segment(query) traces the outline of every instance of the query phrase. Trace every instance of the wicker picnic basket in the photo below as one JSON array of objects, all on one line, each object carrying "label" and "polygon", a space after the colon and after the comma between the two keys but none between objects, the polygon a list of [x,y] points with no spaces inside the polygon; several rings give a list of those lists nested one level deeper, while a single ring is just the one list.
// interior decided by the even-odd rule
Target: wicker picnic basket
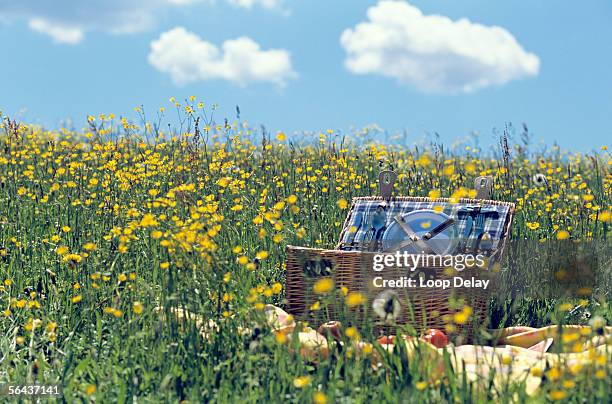
[{"label": "wicker picnic basket", "polygon": [[[359,292],[366,297],[369,307],[382,290],[374,285],[374,278],[381,274],[373,270],[373,260],[377,252],[347,249],[347,232],[351,232],[350,223],[354,210],[361,204],[385,203],[390,205],[397,204],[435,204],[439,205],[462,204],[496,207],[503,209],[504,215],[501,219],[500,226],[499,241],[489,264],[497,262],[501,259],[514,213],[514,204],[510,203],[486,199],[462,199],[452,201],[446,198],[402,197],[354,197],[336,249],[320,249],[292,246],[287,246],[286,277],[287,310],[296,317],[316,324],[331,320],[338,319],[348,312],[341,294],[326,303],[324,309],[314,310],[312,305],[321,298],[313,292],[313,286],[318,279],[325,277],[331,278],[338,289]],[[472,312],[468,323],[454,325],[457,333],[472,338],[475,325],[481,325],[486,319],[490,291],[476,288],[463,290],[434,288],[397,288],[392,290],[402,307],[399,316],[393,319],[393,324],[408,324],[420,331],[429,328],[444,328],[451,317],[468,304]],[[467,269],[459,273],[451,273],[442,265],[419,266],[409,274],[402,268],[391,266],[385,269],[386,278],[399,279],[406,274],[415,279],[419,277],[426,279],[450,279],[457,276],[470,278],[483,268]],[[351,314],[355,317],[367,316],[376,319],[375,314],[367,307]],[[389,332],[389,325],[379,323],[376,328],[381,332]],[[479,277],[488,275],[480,272]]]}]

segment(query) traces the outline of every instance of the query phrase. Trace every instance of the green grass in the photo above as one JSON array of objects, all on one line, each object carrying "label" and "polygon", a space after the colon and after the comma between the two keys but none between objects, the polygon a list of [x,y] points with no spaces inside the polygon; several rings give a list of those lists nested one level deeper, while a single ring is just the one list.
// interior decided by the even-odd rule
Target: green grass
[{"label": "green grass", "polygon": [[[316,391],[323,391],[329,402],[526,401],[522,380],[508,380],[502,388],[479,388],[453,373],[449,365],[440,380],[420,392],[414,383],[431,380],[417,357],[410,360],[403,353],[382,354],[381,366],[374,372],[371,361],[334,347],[329,358],[312,363],[304,360],[289,346],[279,344],[256,308],[258,303],[284,304],[284,292],[272,293],[272,284],[283,283],[286,244],[331,248],[335,245],[347,211],[338,207],[338,200],[376,193],[376,178],[381,168],[393,167],[400,175],[397,194],[426,196],[435,189],[443,196],[465,196],[473,178],[481,173],[495,176],[494,198],[518,203],[512,234],[513,239],[555,239],[560,230],[567,230],[572,240],[608,240],[610,209],[610,155],[605,151],[587,156],[567,155],[555,149],[534,154],[522,146],[502,148],[497,159],[476,150],[450,151],[436,144],[424,149],[373,143],[356,143],[332,133],[322,134],[321,140],[309,145],[280,141],[230,125],[210,128],[195,127],[187,115],[186,135],[162,138],[131,125],[95,120],[83,132],[47,132],[38,128],[5,123],[0,142],[0,281],[5,281],[0,296],[0,364],[0,382],[62,384],[65,401],[92,400],[107,402],[213,401],[222,402],[311,402]],[[611,323],[609,284],[605,283],[580,306],[577,299],[499,299],[491,303],[489,325],[545,325],[553,323],[586,323],[595,315]],[[570,401],[591,402],[609,397],[610,360],[606,361],[607,377],[602,380],[586,374],[576,378],[576,388],[566,389]],[[207,341],[200,334],[194,318],[179,322],[172,313],[173,308],[184,308],[218,324]],[[546,401],[555,384],[547,380],[534,400]],[[535,281],[548,264],[544,262],[529,270]],[[536,186],[531,179],[537,172],[546,175],[546,184]],[[295,387],[295,378],[310,376],[307,387]],[[558,310],[563,302],[572,302],[572,311]],[[362,339],[373,341],[376,336],[362,330]],[[95,250],[87,252],[86,243],[95,243]],[[297,195],[296,203],[288,203],[289,195]]]}]

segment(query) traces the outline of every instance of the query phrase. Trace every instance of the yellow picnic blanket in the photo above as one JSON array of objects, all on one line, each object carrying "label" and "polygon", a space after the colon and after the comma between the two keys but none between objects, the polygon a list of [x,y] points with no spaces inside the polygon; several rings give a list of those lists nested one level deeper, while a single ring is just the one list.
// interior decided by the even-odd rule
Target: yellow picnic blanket
[{"label": "yellow picnic blanket", "polygon": [[[601,327],[596,330],[588,326],[565,325],[539,328],[521,327],[513,327],[497,330],[489,330],[497,339],[497,346],[473,345],[448,346],[438,349],[431,344],[405,336],[407,355],[414,357],[427,368],[433,382],[444,374],[448,359],[456,374],[465,374],[467,379],[487,389],[491,380],[499,387],[506,383],[524,381],[527,394],[532,395],[537,392],[543,377],[552,380],[574,376],[585,370],[594,374],[598,371],[605,372],[605,367],[612,355],[612,327]],[[266,322],[273,332],[289,340],[297,335],[302,357],[313,362],[328,357],[330,350],[330,343],[327,337],[307,326],[301,326],[294,321],[293,317],[280,308],[272,305],[266,305],[264,311]],[[209,338],[211,332],[215,332],[217,325],[211,321],[205,322],[201,316],[181,309],[172,311],[178,319],[194,319],[204,338]],[[354,340],[352,348],[356,355],[373,355],[375,364],[377,352],[370,343]],[[392,352],[396,346],[389,344],[380,344],[387,352]]]}]

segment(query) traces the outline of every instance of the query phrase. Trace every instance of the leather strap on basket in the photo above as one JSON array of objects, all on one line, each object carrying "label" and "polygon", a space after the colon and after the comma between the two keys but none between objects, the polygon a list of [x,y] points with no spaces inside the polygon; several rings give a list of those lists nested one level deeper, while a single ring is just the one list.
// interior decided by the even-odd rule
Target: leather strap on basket
[{"label": "leather strap on basket", "polygon": [[474,183],[474,187],[477,193],[476,195],[476,199],[480,199],[489,200],[493,185],[493,178],[490,176],[481,176],[476,178]]},{"label": "leather strap on basket", "polygon": [[393,171],[389,170],[385,170],[380,172],[379,177],[379,188],[380,196],[385,200],[389,200],[392,196],[394,185],[397,179],[397,174]]}]

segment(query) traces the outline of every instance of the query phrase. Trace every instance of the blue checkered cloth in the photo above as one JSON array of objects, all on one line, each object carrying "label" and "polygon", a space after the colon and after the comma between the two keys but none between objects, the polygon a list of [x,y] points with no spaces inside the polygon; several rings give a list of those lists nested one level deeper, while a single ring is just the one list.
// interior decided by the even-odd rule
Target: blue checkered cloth
[{"label": "blue checkered cloth", "polygon": [[[504,231],[506,223],[509,219],[510,206],[506,205],[499,205],[467,203],[453,203],[438,201],[420,201],[392,200],[388,202],[377,200],[354,198],[349,218],[345,226],[340,246],[341,250],[365,250],[362,246],[367,244],[366,236],[371,237],[371,224],[373,216],[381,204],[385,204],[386,226],[389,227],[392,223],[395,216],[399,214],[404,215],[415,210],[431,210],[438,206],[436,211],[444,213],[453,218],[457,227],[457,233],[462,239],[468,223],[466,211],[476,208],[490,212],[485,217],[483,234],[487,232],[490,236],[490,250],[495,250],[505,236]],[[476,217],[473,213],[472,232],[466,241],[468,245],[478,236],[475,231]],[[358,212],[362,215],[361,226],[357,223],[358,219]]]}]

